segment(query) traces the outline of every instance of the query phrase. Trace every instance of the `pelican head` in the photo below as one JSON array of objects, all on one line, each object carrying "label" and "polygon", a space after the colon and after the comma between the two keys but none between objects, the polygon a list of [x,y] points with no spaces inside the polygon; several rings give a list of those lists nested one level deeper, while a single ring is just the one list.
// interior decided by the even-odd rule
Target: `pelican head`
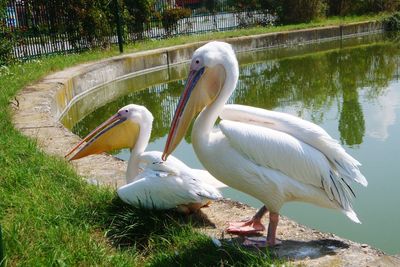
[{"label": "pelican head", "polygon": [[85,142],[87,143],[72,157],[68,160],[74,160],[93,154],[98,154],[109,151],[124,148],[134,148],[138,139],[140,128],[150,127],[150,132],[153,119],[152,115],[145,107],[137,105],[131,104],[122,108],[115,114],[108,119],[90,133],[68,153],[65,157],[69,156]]},{"label": "pelican head", "polygon": [[[223,42],[213,41],[199,48],[194,53],[190,65],[189,74],[186,82],[185,87],[177,107],[171,125],[163,155],[163,161],[170,155],[180,142],[186,133],[189,127],[191,122],[203,108],[208,106],[219,98],[227,99],[232,92],[223,92],[224,86],[227,80],[234,80],[236,85],[238,73],[238,63],[234,52],[231,45]],[[232,74],[236,77],[227,77],[227,73]],[[221,94],[227,95],[227,97],[221,97]],[[227,72],[227,70],[233,70],[233,72]]]}]

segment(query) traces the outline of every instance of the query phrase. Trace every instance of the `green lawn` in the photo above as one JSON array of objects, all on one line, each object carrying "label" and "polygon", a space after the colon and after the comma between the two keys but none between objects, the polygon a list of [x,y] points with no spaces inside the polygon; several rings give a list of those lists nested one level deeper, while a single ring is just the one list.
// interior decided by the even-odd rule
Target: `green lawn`
[{"label": "green lawn", "polygon": [[[92,186],[85,183],[74,171],[64,159],[50,156],[42,152],[34,141],[24,136],[14,129],[11,120],[13,98],[20,89],[48,74],[76,64],[117,55],[117,48],[113,47],[110,51],[91,51],[79,54],[53,56],[0,68],[0,222],[2,227],[7,265],[39,266],[58,265],[76,265],[133,266],[137,265],[174,266],[180,265],[187,266],[213,266],[218,265],[255,266],[280,263],[275,260],[227,244],[218,249],[209,238],[193,230],[191,220],[172,213],[158,212],[147,212],[129,207],[120,202],[111,189]],[[253,28],[226,32],[187,36],[158,41],[146,41],[126,46],[126,51],[130,52],[203,40],[215,39],[277,31],[361,21],[381,18],[381,16],[326,20],[305,24],[271,28]]]}]

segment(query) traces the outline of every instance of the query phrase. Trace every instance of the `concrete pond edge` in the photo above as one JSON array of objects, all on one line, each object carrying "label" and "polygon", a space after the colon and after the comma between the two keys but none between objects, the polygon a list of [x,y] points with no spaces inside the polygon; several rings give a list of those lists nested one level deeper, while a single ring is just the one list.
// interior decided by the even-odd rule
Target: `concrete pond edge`
[{"label": "concrete pond edge", "polygon": [[[79,142],[80,138],[74,134],[60,123],[60,119],[76,101],[95,88],[116,79],[120,79],[128,75],[139,74],[165,68],[188,61],[195,50],[206,42],[193,43],[122,55],[98,61],[81,64],[49,75],[37,82],[22,89],[16,96],[18,103],[11,104],[14,126],[25,135],[36,140],[39,147],[48,154],[60,157],[64,157],[71,147]],[[400,266],[400,261],[397,257],[389,256],[384,253],[365,244],[359,244],[338,237],[328,233],[322,233],[300,225],[284,217],[280,222],[281,232],[277,234],[283,235],[286,240],[275,252],[279,257],[287,258],[295,264],[303,264],[313,266],[329,265],[342,266],[365,266],[369,265],[378,266]],[[374,33],[383,32],[383,24],[375,21],[338,25],[301,30],[270,33],[253,36],[238,37],[225,39],[228,43],[232,44],[236,52],[242,52],[267,48],[291,46]],[[125,177],[126,163],[108,154],[102,154],[78,160],[72,163],[78,174],[84,177],[92,183],[117,187],[125,183]],[[230,219],[234,217],[241,218],[254,212],[253,208],[236,202],[224,200],[213,204],[209,209],[204,209],[204,213],[210,220],[214,220],[214,227],[206,232],[211,235],[228,240],[233,239],[223,235],[219,236],[224,227],[224,220],[219,219],[221,210],[229,210]],[[334,244],[345,244],[339,247]]]}]

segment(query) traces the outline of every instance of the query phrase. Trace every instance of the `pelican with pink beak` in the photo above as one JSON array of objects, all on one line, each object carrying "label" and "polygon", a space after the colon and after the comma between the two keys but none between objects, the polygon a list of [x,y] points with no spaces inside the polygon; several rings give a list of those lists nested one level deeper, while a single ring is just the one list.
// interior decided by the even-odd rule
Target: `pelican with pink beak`
[{"label": "pelican with pink beak", "polygon": [[[215,41],[198,48],[192,56],[189,73],[185,87],[175,112],[163,154],[164,161],[173,152],[184,136],[192,120],[197,116],[192,129],[191,138],[195,153],[205,168],[212,175],[227,185],[251,195],[265,204],[250,220],[230,223],[227,231],[231,233],[244,234],[252,234],[265,230],[260,218],[269,211],[269,223],[267,237],[267,242],[270,247],[279,243],[276,237],[276,231],[279,219],[279,211],[285,202],[294,201],[308,202],[316,205],[341,211],[352,221],[360,223],[351,203],[354,193],[349,184],[354,181],[366,186],[367,181],[359,170],[361,164],[347,153],[339,143],[320,127],[312,123],[288,114],[240,105],[225,105],[237,85],[239,70],[237,59],[230,44]],[[218,118],[222,119],[215,128],[215,124]]]},{"label": "pelican with pink beak", "polygon": [[131,154],[126,172],[127,184],[119,188],[117,192],[122,201],[132,205],[152,209],[170,209],[175,208],[184,213],[194,212],[210,203],[210,201],[219,199],[222,197],[216,186],[225,186],[203,170],[191,169],[175,157],[170,157],[166,162],[161,159],[162,153],[158,151],[145,152],[151,135],[153,116],[145,107],[131,104],[122,108],[116,113],[90,133],[65,156],[68,157],[79,148],[79,150],[68,160],[74,160],[91,155],[123,148],[131,148]]}]

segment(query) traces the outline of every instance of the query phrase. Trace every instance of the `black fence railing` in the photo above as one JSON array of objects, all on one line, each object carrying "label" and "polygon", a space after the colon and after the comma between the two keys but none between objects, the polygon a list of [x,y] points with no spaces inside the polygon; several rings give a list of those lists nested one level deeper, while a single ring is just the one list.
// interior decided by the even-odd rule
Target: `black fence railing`
[{"label": "black fence railing", "polygon": [[[176,35],[197,33],[213,31],[221,31],[259,24],[271,24],[274,18],[257,8],[247,8],[243,11],[239,11],[234,5],[229,4],[228,0],[155,0],[150,8],[149,17],[139,20],[140,16],[132,5],[136,0],[115,1],[117,0],[76,1],[77,4],[71,5],[72,1],[60,0],[12,0],[7,3],[5,17],[0,21],[1,29],[0,36],[3,42],[7,41],[12,44],[11,57],[18,59],[27,59],[49,54],[76,52],[95,47],[105,47],[118,42],[117,33],[117,24],[120,20],[124,43],[134,42],[138,40],[149,38],[164,38]],[[119,13],[114,12],[119,9]]]},{"label": "black fence railing", "polygon": [[212,14],[206,14],[192,15],[187,18],[180,19],[172,29],[166,29],[162,25],[152,22],[146,25],[146,31],[143,33],[144,37],[151,38],[163,38],[176,35],[208,32],[213,31],[222,31],[247,27],[247,26],[259,24],[267,22],[266,16],[261,11],[253,10],[255,11],[237,12],[228,12]]},{"label": "black fence railing", "polygon": [[[2,22],[3,25],[1,34],[13,44],[12,57],[22,59],[32,58],[55,53],[59,53],[78,52],[93,47],[100,47],[117,41],[115,30],[108,25],[109,31],[105,32],[100,29],[101,25],[89,25],[94,24],[92,18],[86,18],[79,13],[79,8],[74,12],[73,8],[65,6],[66,1],[49,0],[49,1],[32,0],[28,1],[20,0],[9,1],[6,10],[5,17]],[[87,24],[83,28],[82,24]],[[81,17],[85,20],[80,21]],[[112,7],[106,7],[111,10]]]}]

